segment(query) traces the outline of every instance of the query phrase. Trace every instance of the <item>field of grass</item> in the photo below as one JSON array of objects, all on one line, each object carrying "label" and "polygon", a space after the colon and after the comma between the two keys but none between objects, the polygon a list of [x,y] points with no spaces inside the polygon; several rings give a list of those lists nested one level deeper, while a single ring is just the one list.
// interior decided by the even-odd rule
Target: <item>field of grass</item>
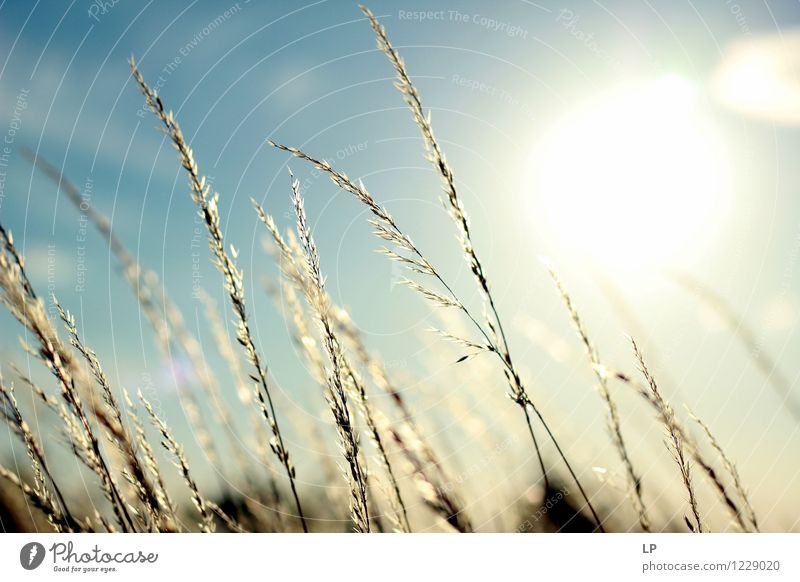
[{"label": "field of grass", "polygon": [[[27,158],[84,215],[102,238],[151,327],[153,340],[167,360],[179,353],[193,371],[193,387],[179,394],[191,428],[210,465],[227,467],[212,492],[207,491],[169,422],[141,390],[130,391],[114,384],[69,309],[33,283],[9,224],[0,225],[0,287],[4,306],[17,321],[28,356],[51,374],[45,384],[11,362],[2,363],[0,411],[20,456],[0,466],[0,520],[5,531],[106,532],[416,532],[423,531],[472,532],[761,531],[762,521],[725,439],[691,411],[692,400],[671,402],[637,337],[629,337],[629,369],[615,369],[605,360],[555,263],[545,265],[576,337],[568,339],[585,354],[582,365],[592,375],[595,405],[607,422],[607,441],[591,445],[613,452],[614,466],[588,467],[574,452],[583,443],[546,414],[526,379],[528,375],[494,294],[493,269],[480,252],[455,175],[411,75],[378,19],[363,8],[424,144],[427,159],[440,180],[441,200],[452,220],[452,231],[440,233],[440,245],[458,245],[481,305],[476,309],[417,240],[414,226],[395,217],[377,192],[313,153],[271,140],[272,155],[291,158],[295,171],[313,169],[359,202],[386,257],[401,274],[399,280],[440,315],[441,326],[431,331],[454,353],[448,371],[505,391],[505,410],[485,410],[435,398],[441,417],[454,420],[432,428],[416,416],[417,403],[403,387],[408,380],[374,352],[348,311],[332,297],[325,280],[332,267],[321,260],[299,180],[289,171],[284,188],[294,210],[295,229],[281,230],[269,209],[252,199],[252,219],[270,241],[268,252],[282,274],[268,285],[327,412],[331,431],[300,425],[303,445],[285,435],[294,418],[281,407],[262,340],[271,330],[256,331],[246,277],[238,262],[237,232],[224,231],[219,193],[213,190],[174,113],[148,82],[148,71],[131,58],[129,67],[150,112],[173,145],[228,302],[224,309],[203,292],[206,330],[234,382],[219,380],[206,361],[207,351],[154,270],[141,263],[111,227],[109,218],[82,199],[80,190],[57,166],[29,151]],[[719,295],[685,279],[684,285],[720,317],[747,350],[782,402],[781,412],[800,424],[800,410],[790,384],[757,342],[756,336]],[[462,486],[467,477],[501,457],[510,473],[530,458],[521,489],[511,492],[496,486],[502,475],[484,477],[485,492]],[[455,440],[488,417],[501,417],[503,434],[466,454]],[[647,465],[631,451],[643,426],[655,424],[664,438]],[[321,452],[312,469],[325,475],[328,487],[305,487],[308,450]],[[637,419],[624,414],[618,403],[620,395],[635,395],[643,407]],[[659,470],[670,474],[678,491],[669,498],[656,493]],[[79,496],[56,464],[70,467],[86,493]],[[498,507],[512,508],[495,521],[492,516]],[[57,320],[47,313],[50,302],[57,307]]]}]

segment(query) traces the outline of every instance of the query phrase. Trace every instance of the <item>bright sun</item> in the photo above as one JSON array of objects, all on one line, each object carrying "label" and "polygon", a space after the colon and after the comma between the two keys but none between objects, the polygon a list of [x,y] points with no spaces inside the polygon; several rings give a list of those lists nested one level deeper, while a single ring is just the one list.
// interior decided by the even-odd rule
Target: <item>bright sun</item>
[{"label": "bright sun", "polygon": [[671,76],[653,82],[630,84],[606,94],[567,116],[544,136],[534,156],[534,185],[538,206],[542,207],[552,239],[562,248],[589,254],[609,266],[637,266],[647,262],[661,263],[683,257],[707,239],[722,215],[721,204],[725,173],[721,144],[699,110],[693,86],[682,78]]}]

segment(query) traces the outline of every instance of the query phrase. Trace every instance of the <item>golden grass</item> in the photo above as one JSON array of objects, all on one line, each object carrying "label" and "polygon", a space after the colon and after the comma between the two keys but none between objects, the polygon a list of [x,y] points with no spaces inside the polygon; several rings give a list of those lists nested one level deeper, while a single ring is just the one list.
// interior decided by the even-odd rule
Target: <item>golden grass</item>
[{"label": "golden grass", "polygon": [[[68,453],[84,468],[106,502],[90,509],[67,494],[41,435],[31,427],[14,385],[0,378],[0,415],[26,452],[31,475],[0,465],[0,480],[14,488],[57,532],[306,531],[324,528],[317,498],[308,503],[313,489],[301,485],[285,442],[265,357],[256,345],[236,251],[222,232],[217,193],[212,194],[178,123],[131,59],[131,72],[148,105],[177,150],[179,161],[187,174],[191,197],[206,227],[212,261],[219,270],[234,317],[237,352],[217,306],[208,295],[200,295],[208,327],[232,380],[222,382],[208,366],[200,343],[154,273],[140,264],[115,234],[107,217],[81,199],[80,192],[56,167],[28,152],[29,159],[62,189],[73,204],[82,209],[114,254],[165,356],[175,349],[186,357],[212,414],[203,416],[200,399],[190,391],[182,394],[189,421],[211,466],[220,469],[220,499],[208,494],[164,415],[139,391],[137,405],[124,387],[113,386],[100,361],[79,332],[74,317],[52,296],[68,339],[62,340],[25,270],[25,262],[8,231],[0,224],[0,299],[26,332],[25,349],[53,375],[56,392],[15,369],[16,380],[30,391],[35,415],[42,409],[56,422]],[[338,494],[337,484],[327,482],[329,513],[348,521],[356,532],[387,531],[408,532],[434,528],[467,533],[476,530],[473,499],[458,488],[476,466],[495,467],[496,458],[484,458],[464,468],[441,442],[452,425],[445,422],[444,434],[432,435],[416,412],[405,382],[369,346],[346,309],[336,304],[326,290],[319,252],[308,222],[298,180],[289,178],[297,231],[282,234],[273,217],[253,200],[257,217],[267,229],[282,276],[278,282],[288,329],[330,412],[346,493]],[[403,61],[376,16],[361,7],[397,77],[396,84],[424,141],[426,154],[441,181],[444,202],[458,234],[459,247],[484,306],[480,316],[466,305],[443,274],[364,184],[299,149],[269,141],[271,145],[316,168],[367,208],[375,235],[386,245],[381,252],[408,271],[403,283],[442,312],[456,314],[461,325],[434,330],[464,353],[457,362],[463,368],[488,359],[501,369],[512,414],[522,413],[526,428],[499,425],[509,435],[527,432],[540,469],[544,504],[556,490],[553,483],[561,466],[580,493],[578,504],[569,506],[566,521],[586,522],[594,532],[623,527],[617,514],[602,511],[616,501],[607,494],[591,494],[532,396],[512,352],[485,264],[474,246],[472,228],[453,171],[434,132],[431,119]],[[709,516],[701,513],[693,466],[698,466],[739,531],[759,531],[760,524],[738,469],[708,425],[692,413],[725,470],[719,473],[663,395],[636,342],[630,341],[645,384],[605,366],[566,287],[551,269],[551,275],[592,368],[608,421],[610,440],[603,445],[616,454],[625,470],[626,490],[642,531],[659,530],[641,493],[648,476],[637,471],[622,432],[625,419],[611,391],[610,380],[616,378],[630,386],[655,410],[687,499],[686,526],[693,532],[711,531]],[[160,463],[154,437],[168,454],[185,488],[172,492]],[[285,482],[254,472],[253,456],[269,469],[268,448],[279,462]],[[790,408],[789,392],[771,361],[762,357],[763,370]],[[316,428],[300,431],[323,456],[332,436]],[[469,410],[454,421],[465,433],[481,414],[500,415],[501,411]],[[728,318],[747,347],[756,351],[754,336],[729,311]],[[556,451],[558,463],[546,463],[541,430]],[[514,498],[532,498],[539,480],[530,474],[528,484]],[[514,465],[513,450],[494,448],[494,454]],[[235,460],[235,475],[223,474],[221,459]],[[328,482],[334,479],[331,460],[321,461]],[[225,439],[213,438],[213,425],[224,428]],[[149,430],[140,419],[141,406],[153,425]],[[454,408],[438,402],[445,417]],[[244,412],[229,405],[233,395]],[[244,428],[243,415],[249,415],[251,429]],[[559,504],[570,496],[559,489]]]}]

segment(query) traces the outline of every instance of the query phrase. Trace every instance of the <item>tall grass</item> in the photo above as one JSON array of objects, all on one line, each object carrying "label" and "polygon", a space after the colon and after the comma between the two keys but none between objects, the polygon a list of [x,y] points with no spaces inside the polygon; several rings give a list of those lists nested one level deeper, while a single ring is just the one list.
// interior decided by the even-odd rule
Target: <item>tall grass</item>
[{"label": "tall grass", "polygon": [[161,122],[179,154],[180,161],[188,175],[192,198],[198,207],[208,231],[208,242],[217,267],[223,275],[227,292],[238,322],[237,337],[255,371],[252,377],[258,384],[256,395],[264,417],[273,434],[270,447],[284,468],[289,481],[296,508],[304,530],[308,530],[295,483],[296,471],[284,442],[276,414],[269,386],[266,367],[262,363],[262,358],[255,346],[247,317],[244,289],[243,274],[236,265],[236,251],[232,246],[230,252],[226,247],[220,224],[218,205],[218,194],[209,195],[209,189],[205,177],[200,175],[192,150],[185,141],[182,131],[171,111],[166,110],[161,99],[146,82],[136,65],[135,60],[131,57],[130,66],[134,77],[150,109]]},{"label": "tall grass", "polygon": [[622,433],[621,422],[617,405],[610,392],[607,376],[602,371],[602,365],[597,348],[589,338],[587,331],[570,296],[553,269],[549,268],[550,274],[558,290],[578,336],[587,352],[589,363],[596,377],[599,393],[606,406],[610,434],[614,445],[625,468],[630,497],[638,516],[640,526],[645,531],[650,531],[650,522],[642,493],[642,479],[635,469]]},{"label": "tall grass", "polygon": [[[508,411],[523,418],[526,427],[505,426],[505,410],[460,408],[457,415],[450,403],[462,394],[436,394],[434,413],[449,419],[437,433],[417,411],[412,379],[400,375],[370,346],[351,314],[330,296],[325,281],[321,257],[310,226],[298,180],[291,176],[286,190],[294,208],[295,229],[282,232],[270,213],[254,200],[255,216],[265,227],[281,275],[271,282],[291,335],[317,389],[309,395],[329,412],[333,430],[295,426],[306,447],[324,459],[301,459],[308,474],[320,464],[327,498],[298,478],[283,427],[292,417],[280,407],[264,353],[257,344],[237,251],[222,231],[218,193],[212,193],[177,120],[131,58],[131,72],[146,102],[177,151],[179,162],[187,174],[190,198],[207,231],[211,260],[220,272],[234,320],[236,342],[231,341],[221,311],[208,294],[200,294],[208,332],[230,375],[222,381],[207,362],[198,334],[192,331],[155,273],[139,263],[114,231],[108,218],[86,202],[61,170],[29,152],[26,156],[83,211],[112,252],[165,358],[175,351],[184,355],[192,368],[191,389],[181,393],[189,423],[220,481],[216,498],[198,476],[209,468],[192,459],[164,414],[139,391],[136,403],[124,387],[114,386],[71,313],[53,296],[60,320],[51,321],[9,231],[0,223],[0,300],[24,330],[24,349],[51,374],[53,387],[12,366],[13,380],[0,375],[0,416],[25,455],[30,469],[0,467],[0,480],[57,532],[323,531],[332,522],[347,522],[355,532],[440,530],[462,532],[491,529],[480,517],[480,503],[496,495],[499,460],[518,465],[517,450],[494,447],[492,454],[460,466],[444,440],[466,434],[484,416],[492,416],[508,434],[528,433],[540,475],[527,473],[512,498],[540,505],[534,520],[518,515],[528,531],[540,518],[559,528],[585,524],[589,531],[625,530],[624,518],[607,508],[620,504],[615,492],[593,493],[579,474],[590,474],[591,466],[579,466],[565,453],[598,444],[559,438],[533,398],[521,364],[513,356],[485,259],[479,254],[457,181],[406,65],[373,12],[361,7],[396,75],[396,86],[408,106],[442,188],[442,197],[458,236],[458,250],[468,266],[483,306],[480,312],[466,305],[452,283],[365,185],[298,148],[269,141],[271,145],[312,166],[365,206],[384,255],[407,270],[403,283],[437,309],[457,316],[459,325],[442,325],[437,334],[460,349],[459,368],[492,364],[513,405]],[[637,343],[630,340],[643,383],[606,365],[567,289],[551,269],[551,275],[594,374],[611,436],[600,448],[618,457],[626,476],[622,497],[630,499],[641,531],[654,531],[671,527],[654,519],[657,500],[647,506],[643,495],[649,474],[638,471],[622,428],[628,420],[610,385],[616,379],[631,387],[654,410],[687,502],[685,525],[692,532],[710,531],[713,523],[693,470],[694,466],[727,511],[734,530],[756,532],[762,527],[736,464],[707,424],[690,412],[717,457],[712,461],[664,396]],[[91,483],[102,503],[88,502],[75,495],[56,465],[51,442],[28,421],[32,414],[59,430],[61,450],[75,460],[88,487]],[[761,367],[792,413],[791,389],[768,358],[760,357]],[[756,352],[755,335],[728,309],[727,318],[746,347]],[[255,470],[253,459],[268,467],[270,450],[285,481]],[[483,471],[480,495],[461,485],[476,471]],[[159,446],[177,471],[178,488],[165,472]],[[547,462],[545,444],[554,448],[557,462]],[[325,452],[336,447],[338,463],[332,463]],[[222,470],[223,459],[233,459],[235,469]],[[436,391],[436,382],[426,379],[425,390]],[[581,499],[568,496],[573,483]]]},{"label": "tall grass", "polygon": [[685,520],[687,525],[693,532],[700,533],[704,532],[704,526],[700,516],[699,508],[691,471],[690,463],[687,457],[683,433],[678,427],[674,412],[671,407],[662,396],[655,379],[646,364],[643,355],[635,341],[632,337],[631,344],[641,372],[649,387],[652,399],[659,412],[663,424],[668,435],[669,447],[677,465],[688,496],[689,503],[693,517],[693,521],[686,516]]},{"label": "tall grass", "polygon": [[546,490],[550,490],[548,474],[531,420],[531,411],[538,418],[573,479],[592,514],[600,531],[604,529],[601,521],[581,482],[539,409],[528,394],[519,372],[512,359],[508,343],[483,265],[474,247],[468,219],[456,188],[454,176],[434,135],[429,116],[423,109],[420,96],[413,84],[402,60],[389,41],[384,29],[372,12],[362,6],[362,10],[369,20],[376,34],[379,48],[387,55],[397,74],[398,81],[396,85],[413,113],[414,119],[422,134],[431,162],[440,174],[451,217],[456,224],[464,256],[490,311],[485,311],[484,324],[470,311],[432,263],[400,228],[391,214],[375,200],[362,183],[355,184],[346,175],[335,170],[325,160],[318,160],[296,148],[279,144],[269,139],[270,144],[308,162],[329,176],[335,184],[351,193],[368,208],[374,217],[371,221],[377,236],[395,246],[383,250],[385,255],[407,268],[413,274],[433,279],[444,289],[444,293],[411,279],[404,279],[404,283],[438,306],[459,309],[474,326],[481,337],[481,343],[447,334],[443,335],[473,350],[490,352],[499,359],[511,392],[508,396],[521,408],[541,468]]}]

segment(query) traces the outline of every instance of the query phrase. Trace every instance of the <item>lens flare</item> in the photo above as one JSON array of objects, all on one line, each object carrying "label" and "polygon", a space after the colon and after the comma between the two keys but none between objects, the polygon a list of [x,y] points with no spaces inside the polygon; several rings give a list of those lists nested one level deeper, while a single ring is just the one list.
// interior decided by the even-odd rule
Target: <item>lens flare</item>
[{"label": "lens flare", "polygon": [[708,120],[704,119],[698,106],[696,89],[681,77],[670,76],[655,81],[627,85],[606,94],[568,115],[543,137],[533,157],[535,201],[544,213],[549,236],[561,248],[589,254],[607,265],[640,265],[644,262],[665,262],[690,252],[712,235],[723,214],[724,152]]}]

